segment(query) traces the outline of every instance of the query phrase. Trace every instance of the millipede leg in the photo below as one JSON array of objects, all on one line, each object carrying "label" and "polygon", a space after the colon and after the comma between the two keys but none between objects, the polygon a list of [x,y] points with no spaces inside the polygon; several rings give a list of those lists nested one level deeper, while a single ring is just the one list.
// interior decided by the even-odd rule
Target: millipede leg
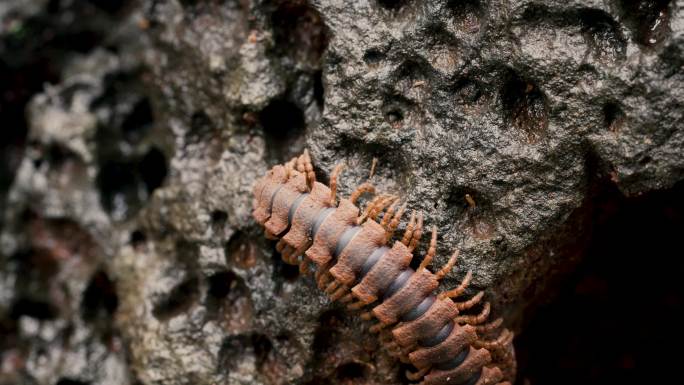
[{"label": "millipede leg", "polygon": [[497,319],[493,321],[483,325],[475,325],[476,332],[480,335],[484,335],[494,330],[495,330],[501,326],[503,322],[503,318],[497,318]]},{"label": "millipede leg", "polygon": [[381,222],[380,221],[380,225],[386,229],[397,208],[398,200],[392,203],[387,210],[384,215]]},{"label": "millipede leg", "polygon": [[329,295],[339,288],[340,282],[336,280],[333,280],[326,288],[324,291],[325,291],[325,293]]},{"label": "millipede leg", "polygon": [[480,302],[484,295],[484,291],[479,291],[475,296],[468,300],[463,302],[455,302],[456,307],[460,311],[466,310],[471,308]]},{"label": "millipede leg", "polygon": [[307,178],[307,184],[310,190],[316,180],[316,177],[308,149],[305,149],[304,152],[300,158],[300,162],[301,166],[299,166],[301,172],[305,173]]},{"label": "millipede leg", "polygon": [[479,314],[475,315],[457,316],[454,320],[457,324],[479,325],[486,321],[490,313],[491,307],[489,302],[486,302],[483,306],[481,311]]},{"label": "millipede leg", "polygon": [[369,193],[371,194],[375,193],[375,187],[369,182],[364,182],[355,189],[352,193],[350,197],[350,199],[351,203],[356,204],[357,200],[365,193]]},{"label": "millipede leg", "polygon": [[422,212],[419,212],[418,215],[417,223],[410,242],[408,246],[409,251],[412,252],[418,246],[421,236],[422,238],[423,224],[423,216]]},{"label": "millipede leg", "polygon": [[351,303],[347,305],[347,308],[350,310],[358,310],[364,307],[366,304],[361,301],[357,300],[356,302]]},{"label": "millipede leg", "polygon": [[390,325],[386,324],[385,324],[381,322],[378,322],[378,323],[371,326],[369,330],[373,333],[379,333],[386,327]]},{"label": "millipede leg", "polygon": [[472,272],[473,271],[469,270],[459,286],[455,288],[440,294],[440,298],[455,298],[459,296],[464,293],[471,281],[472,277]]},{"label": "millipede leg", "polygon": [[276,251],[282,254],[283,250],[287,245],[284,240],[280,239],[276,244],[275,249],[276,247]]},{"label": "millipede leg", "polygon": [[342,285],[330,296],[330,301],[334,302],[343,297],[349,290],[348,286]]},{"label": "millipede leg", "polygon": [[433,224],[431,238],[429,247],[427,252],[417,271],[420,271],[425,268],[430,264],[433,259],[436,252],[437,229]]},{"label": "millipede leg", "polygon": [[292,265],[299,265],[299,261],[297,260],[298,254],[296,254],[296,250],[290,246],[285,247],[285,251],[287,254],[288,258],[287,263],[291,264]]},{"label": "millipede leg", "polygon": [[286,175],[288,178],[289,179],[292,175],[295,170],[298,158],[296,157],[294,157],[288,162],[284,165],[284,167],[286,171]]},{"label": "millipede leg", "polygon": [[393,336],[390,331],[385,330],[380,334],[379,338],[380,342],[384,344],[395,344],[396,346],[396,342],[394,340]]},{"label": "millipede leg", "polygon": [[369,214],[368,217],[373,220],[377,220],[377,216],[386,208],[398,200],[399,199],[395,196],[391,196],[388,198],[381,204],[376,207],[375,211]]},{"label": "millipede leg", "polygon": [[341,303],[350,305],[350,301],[351,303],[354,299],[353,294],[350,292],[340,299],[340,301]]},{"label": "millipede leg", "polygon": [[484,348],[490,351],[502,351],[502,349],[506,348],[506,345],[510,344],[514,336],[508,329],[504,329],[500,335],[494,340],[476,340],[472,345],[478,348]]},{"label": "millipede leg", "polygon": [[402,238],[401,243],[408,247],[408,246],[413,235],[414,227],[415,227],[416,215],[416,211],[412,209],[412,213],[404,234]]},{"label": "millipede leg", "polygon": [[335,206],[337,198],[336,196],[337,192],[337,184],[339,175],[344,167],[344,164],[340,163],[335,166],[332,172],[330,178],[330,189],[331,193],[329,202],[331,206]]},{"label": "millipede leg", "polygon": [[328,271],[328,266],[326,265],[324,266],[319,266],[317,269],[315,277],[318,286],[320,290],[324,290],[327,286],[331,278],[331,276]]},{"label": "millipede leg", "polygon": [[292,255],[291,255],[294,250],[293,248],[288,245],[281,239],[276,245],[276,249],[281,255],[282,260],[286,263],[289,264],[295,264],[297,263],[293,263],[292,259]]},{"label": "millipede leg", "polygon": [[378,158],[374,157],[372,160],[369,175],[369,179],[373,177],[378,162]]},{"label": "millipede leg", "polygon": [[401,220],[402,217],[405,212],[406,208],[406,203],[404,203],[394,215],[391,220],[386,229],[387,230],[387,234],[386,238],[388,242],[392,237]]},{"label": "millipede leg", "polygon": [[368,204],[364,210],[363,214],[357,219],[357,224],[360,224],[368,218],[372,212],[374,212],[379,206],[384,204],[384,203],[391,195],[386,194],[382,194],[373,198]]},{"label": "millipede leg", "polygon": [[411,372],[407,370],[405,373],[406,376],[409,381],[417,381],[421,379],[428,373],[431,368],[432,367],[426,367],[416,372]]},{"label": "millipede leg", "polygon": [[457,248],[446,264],[435,274],[438,281],[439,280],[440,280],[450,272],[455,264],[457,259],[460,252]]},{"label": "millipede leg", "polygon": [[310,271],[310,267],[309,262],[305,259],[304,259],[300,262],[299,267],[300,274],[301,274],[305,276],[309,274],[311,270]]}]

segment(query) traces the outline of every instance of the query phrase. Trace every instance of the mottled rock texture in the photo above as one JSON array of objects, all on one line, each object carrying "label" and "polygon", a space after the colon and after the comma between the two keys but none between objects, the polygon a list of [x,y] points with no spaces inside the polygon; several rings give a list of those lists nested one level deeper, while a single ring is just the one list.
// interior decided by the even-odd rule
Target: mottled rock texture
[{"label": "mottled rock texture", "polygon": [[23,1],[0,3],[0,84],[4,90],[0,114],[10,130],[3,130],[0,201],[0,330],[9,337],[0,342],[0,383],[47,384],[404,384],[403,369],[386,354],[361,321],[329,303],[311,281],[283,263],[251,218],[251,184],[269,168],[309,148],[322,181],[339,161],[346,164],[340,188],[345,195],[367,178],[372,158],[379,159],[374,181],[382,191],[398,194],[440,231],[438,264],[445,262],[452,249],[461,249],[461,263],[442,285],[454,287],[470,268],[476,273],[472,290],[485,290],[496,314],[506,316],[506,325],[520,333],[532,308],[550,298],[562,273],[572,270],[584,254],[595,216],[597,191],[614,187],[627,197],[670,188],[684,178],[684,18],[682,1],[644,0],[634,1],[198,0],[96,1]]}]

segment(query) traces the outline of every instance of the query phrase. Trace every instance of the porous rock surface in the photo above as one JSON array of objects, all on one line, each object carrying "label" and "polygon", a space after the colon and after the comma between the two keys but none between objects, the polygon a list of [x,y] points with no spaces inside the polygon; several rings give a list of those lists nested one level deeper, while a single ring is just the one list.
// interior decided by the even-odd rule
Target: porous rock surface
[{"label": "porous rock surface", "polygon": [[[339,161],[347,165],[340,179],[343,196],[367,179],[373,157],[379,160],[373,180],[380,190],[398,195],[440,230],[439,266],[456,247],[461,250],[460,263],[442,285],[453,288],[470,268],[475,272],[473,291],[485,289],[497,315],[506,316],[506,325],[519,332],[525,310],[544,298],[558,273],[571,269],[580,257],[591,226],[592,192],[602,184],[615,184],[627,196],[668,188],[684,177],[683,74],[684,19],[680,1],[535,1],[291,0],[149,0],[106,9],[95,43],[80,52],[67,52],[55,82],[34,95],[26,109],[28,128],[20,162],[9,174],[3,215],[0,260],[0,327],[15,337],[0,343],[0,383],[51,384],[55,383],[232,384],[402,383],[402,369],[387,355],[360,321],[328,302],[311,281],[283,262],[251,218],[251,186],[267,169],[309,148],[321,181]],[[15,1],[0,8],[0,18],[22,21],[72,12],[79,2],[25,6]],[[16,39],[16,30],[5,29],[3,43]]]}]

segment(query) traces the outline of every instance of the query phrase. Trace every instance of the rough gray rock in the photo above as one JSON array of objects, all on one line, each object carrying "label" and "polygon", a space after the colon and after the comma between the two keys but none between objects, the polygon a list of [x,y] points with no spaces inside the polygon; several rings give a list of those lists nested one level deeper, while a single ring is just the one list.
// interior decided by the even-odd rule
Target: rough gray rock
[{"label": "rough gray rock", "polygon": [[[461,262],[443,286],[454,287],[469,268],[475,272],[473,290],[486,289],[496,314],[506,316],[507,326],[519,330],[527,308],[549,297],[549,286],[580,259],[591,227],[592,195],[600,184],[614,183],[625,195],[669,188],[684,177],[684,130],[682,126],[684,19],[679,1],[143,1],[139,8],[131,6],[109,43],[119,52],[96,50],[65,65],[60,84],[48,87],[30,102],[27,148],[9,193],[2,236],[2,312],[10,312],[23,291],[18,282],[18,257],[41,239],[69,237],[30,232],[31,224],[67,220],[77,233],[91,238],[97,255],[88,270],[74,279],[73,297],[85,293],[85,282],[101,276],[115,283],[118,306],[112,314],[134,377],[144,384],[229,384],[402,383],[401,371],[358,320],[330,304],[312,283],[282,263],[251,218],[251,184],[270,167],[309,147],[320,179],[325,180],[336,163],[345,162],[340,189],[344,195],[368,177],[370,165],[375,156],[379,161],[373,181],[379,189],[401,195],[411,208],[425,212],[427,226],[436,225],[441,239],[436,265],[444,263],[453,248],[461,249]],[[63,317],[42,328],[29,313],[17,320],[18,336],[51,334],[63,327]],[[90,369],[124,364],[117,352],[79,361]],[[65,372],[62,375],[99,383],[111,383],[105,370]],[[50,383],[49,375],[30,369],[32,378],[24,383]],[[97,334],[99,327],[84,325],[81,315],[72,322]],[[3,360],[15,351],[1,345]]]}]

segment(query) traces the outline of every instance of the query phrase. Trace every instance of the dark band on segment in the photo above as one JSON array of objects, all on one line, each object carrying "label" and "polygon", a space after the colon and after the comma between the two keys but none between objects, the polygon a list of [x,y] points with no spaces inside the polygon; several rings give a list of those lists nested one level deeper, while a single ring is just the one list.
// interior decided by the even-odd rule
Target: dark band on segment
[{"label": "dark band on segment", "polygon": [[288,212],[288,225],[291,225],[294,217],[294,215],[304,199],[310,194],[306,193],[303,193],[297,198],[296,199],[290,208]]},{"label": "dark band on segment", "polygon": [[362,228],[359,226],[352,226],[347,228],[340,237],[337,243],[334,251],[333,258],[336,259],[342,252],[351,241],[359,232]]},{"label": "dark band on segment", "polygon": [[312,240],[314,239],[320,227],[323,223],[335,210],[335,208],[330,207],[321,210],[316,216],[311,229],[310,235]]},{"label": "dark band on segment", "polygon": [[392,283],[387,289],[383,295],[383,299],[386,299],[390,297],[400,290],[408,281],[415,272],[409,268],[409,269],[402,271],[395,279]]},{"label": "dark band on segment", "polygon": [[445,325],[440,330],[435,336],[425,339],[419,342],[422,347],[430,347],[435,346],[447,339],[451,333],[454,327],[454,322],[450,321]]},{"label": "dark band on segment", "polygon": [[276,189],[272,194],[270,200],[269,209],[269,213],[272,213],[273,203],[274,205],[275,198],[278,193],[285,185],[283,184],[282,184],[276,188]]},{"label": "dark band on segment", "polygon": [[470,347],[466,346],[460,353],[451,359],[438,364],[435,367],[440,370],[448,370],[453,369],[457,367],[463,363],[468,356],[470,351]]},{"label": "dark band on segment", "polygon": [[480,370],[480,371],[474,374],[473,375],[464,385],[475,385],[480,379],[482,375],[482,370]]},{"label": "dark band on segment", "polygon": [[435,301],[437,297],[433,296],[428,296],[414,308],[410,311],[402,316],[401,320],[405,322],[413,321],[417,319],[427,312]]},{"label": "dark band on segment", "polygon": [[365,276],[380,259],[386,252],[390,250],[388,247],[383,246],[376,249],[368,258],[364,263],[361,270],[359,277],[359,281],[365,277]]}]

